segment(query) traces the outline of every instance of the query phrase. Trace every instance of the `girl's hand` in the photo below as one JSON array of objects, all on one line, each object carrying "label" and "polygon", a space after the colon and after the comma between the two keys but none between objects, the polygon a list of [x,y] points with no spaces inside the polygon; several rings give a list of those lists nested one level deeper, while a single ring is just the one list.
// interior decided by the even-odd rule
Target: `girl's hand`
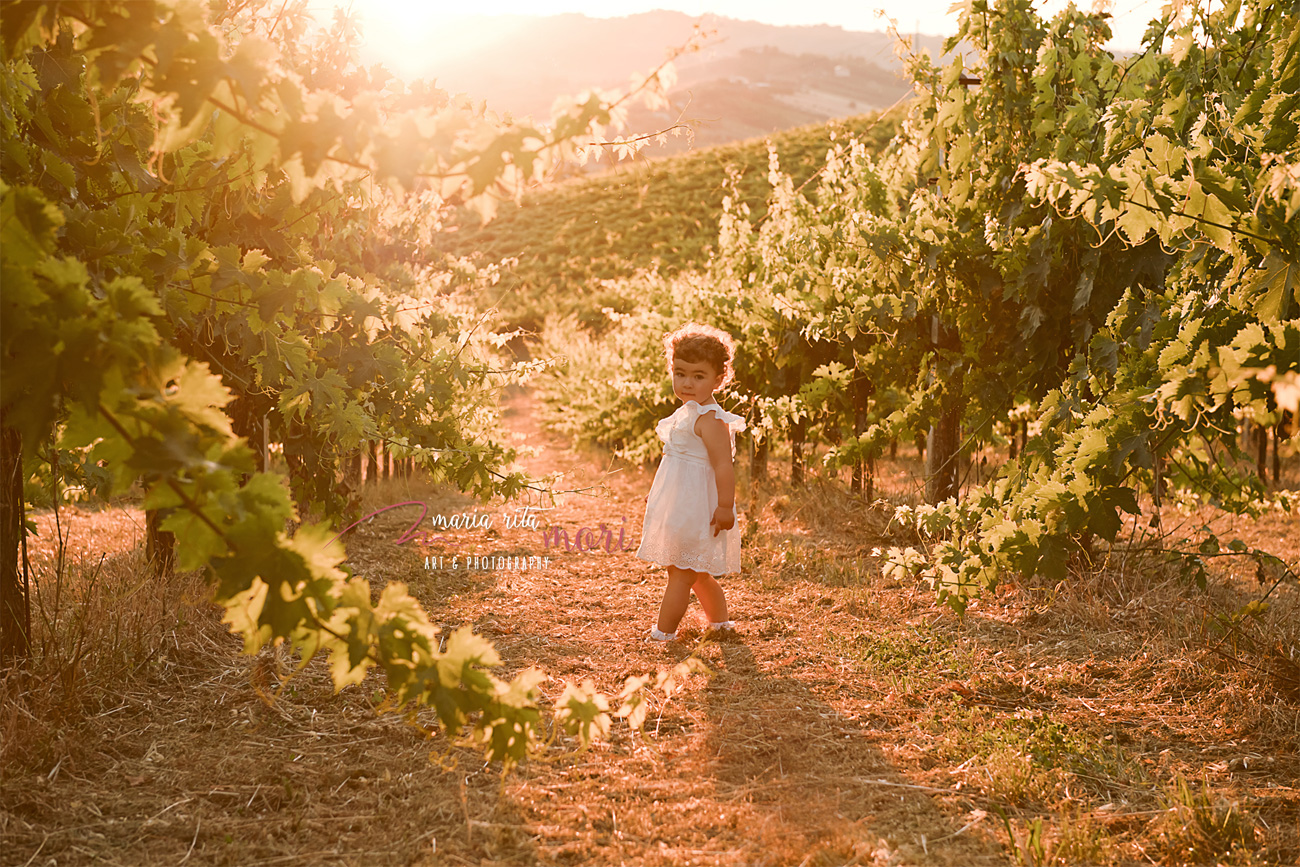
[{"label": "girl's hand", "polygon": [[729,530],[734,527],[735,521],[734,508],[730,507],[718,506],[714,512],[709,524],[713,537],[724,531]]}]

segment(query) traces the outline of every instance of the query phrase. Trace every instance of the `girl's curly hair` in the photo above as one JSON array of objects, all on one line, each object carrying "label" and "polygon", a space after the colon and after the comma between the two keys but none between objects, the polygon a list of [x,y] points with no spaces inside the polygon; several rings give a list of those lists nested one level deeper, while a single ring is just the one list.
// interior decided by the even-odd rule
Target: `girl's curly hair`
[{"label": "girl's curly hair", "polygon": [[711,326],[694,323],[687,323],[663,338],[666,359],[670,373],[675,359],[691,363],[709,363],[723,378],[718,388],[724,387],[733,380],[734,374],[732,363],[736,343],[728,333]]}]

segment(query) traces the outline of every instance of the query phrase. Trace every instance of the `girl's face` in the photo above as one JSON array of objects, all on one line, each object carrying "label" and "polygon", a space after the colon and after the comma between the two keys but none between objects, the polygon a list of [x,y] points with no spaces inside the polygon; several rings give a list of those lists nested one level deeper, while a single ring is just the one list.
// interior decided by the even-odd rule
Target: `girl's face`
[{"label": "girl's face", "polygon": [[722,375],[708,362],[691,362],[675,358],[672,367],[673,390],[676,397],[683,402],[693,400],[702,405],[711,402],[713,391],[721,385]]}]

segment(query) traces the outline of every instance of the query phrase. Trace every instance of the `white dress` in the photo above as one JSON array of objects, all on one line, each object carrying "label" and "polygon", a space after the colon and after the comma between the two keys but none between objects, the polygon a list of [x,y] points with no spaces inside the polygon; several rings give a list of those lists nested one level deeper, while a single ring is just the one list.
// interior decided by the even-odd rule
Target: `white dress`
[{"label": "white dress", "polygon": [[714,402],[703,406],[688,400],[673,415],[657,423],[656,432],[664,443],[664,453],[648,495],[641,541],[636,557],[664,566],[671,565],[716,576],[740,571],[740,529],[738,524],[714,536],[709,525],[718,501],[715,474],[703,441],[693,428],[700,415],[710,412],[728,425],[733,458],[735,451],[735,434],[746,427],[742,417],[725,411]]}]

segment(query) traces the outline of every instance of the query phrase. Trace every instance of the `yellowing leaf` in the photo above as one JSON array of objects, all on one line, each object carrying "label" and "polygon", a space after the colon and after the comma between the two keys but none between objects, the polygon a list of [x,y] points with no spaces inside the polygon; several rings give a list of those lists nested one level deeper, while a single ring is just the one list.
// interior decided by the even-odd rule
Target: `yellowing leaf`
[{"label": "yellowing leaf", "polygon": [[1184,168],[1186,155],[1184,149],[1171,143],[1164,135],[1156,134],[1148,137],[1144,142],[1149,158],[1157,171],[1170,178],[1176,175]]},{"label": "yellowing leaf", "polygon": [[1128,201],[1123,204],[1116,220],[1118,226],[1131,245],[1140,244],[1147,236],[1149,232],[1156,228],[1162,216],[1151,193],[1139,182],[1131,187]]},{"label": "yellowing leaf", "polygon": [[348,686],[357,685],[363,681],[368,670],[374,663],[368,656],[362,656],[358,662],[354,663],[350,656],[350,642],[338,642],[331,648],[329,663],[331,678],[336,692],[341,690]]},{"label": "yellowing leaf", "polygon": [[249,250],[244,254],[241,266],[242,270],[248,273],[253,273],[261,269],[270,259],[263,250],[255,248]]},{"label": "yellowing leaf", "polygon": [[585,679],[580,687],[568,682],[564,691],[556,703],[556,720],[568,734],[577,736],[584,747],[597,739],[607,735],[610,727],[610,717],[608,713],[608,703],[605,696],[596,691],[592,679]]},{"label": "yellowing leaf", "polygon": [[229,417],[221,409],[233,399],[230,391],[224,386],[219,378],[212,374],[206,362],[186,362],[175,382],[173,390],[164,389],[165,400],[194,421],[205,425],[213,430],[232,436]]},{"label": "yellowing leaf", "polygon": [[455,630],[448,639],[445,651],[437,660],[437,668],[441,682],[448,687],[462,682],[464,669],[468,666],[494,667],[500,664],[501,660],[491,643],[482,637],[474,634],[471,627],[465,626]]},{"label": "yellowing leaf", "polygon": [[548,679],[547,675],[541,670],[535,667],[529,667],[507,683],[498,683],[496,698],[498,702],[510,707],[519,708],[529,707],[536,702],[536,691],[539,685]]},{"label": "yellowing leaf", "polygon": [[1235,223],[1233,215],[1217,196],[1207,193],[1198,181],[1192,180],[1188,186],[1188,197],[1183,209],[1183,215],[1195,219],[1195,225],[1213,245],[1226,252],[1230,252],[1233,239],[1232,227]]},{"label": "yellowing leaf", "polygon": [[1074,463],[1075,469],[1081,476],[1102,458],[1109,454],[1110,449],[1108,437],[1105,430],[1095,429],[1087,432],[1079,444],[1075,453]]},{"label": "yellowing leaf", "polygon": [[260,626],[259,621],[270,587],[259,578],[255,578],[248,589],[224,601],[225,611],[222,621],[230,626],[231,630],[244,638],[244,653],[254,653],[270,640],[272,631],[270,625]]},{"label": "yellowing leaf", "polygon": [[283,546],[300,555],[314,580],[325,579],[342,586],[347,580],[347,575],[338,568],[345,556],[342,543],[328,526],[321,524],[303,524],[291,539],[281,536]]}]

